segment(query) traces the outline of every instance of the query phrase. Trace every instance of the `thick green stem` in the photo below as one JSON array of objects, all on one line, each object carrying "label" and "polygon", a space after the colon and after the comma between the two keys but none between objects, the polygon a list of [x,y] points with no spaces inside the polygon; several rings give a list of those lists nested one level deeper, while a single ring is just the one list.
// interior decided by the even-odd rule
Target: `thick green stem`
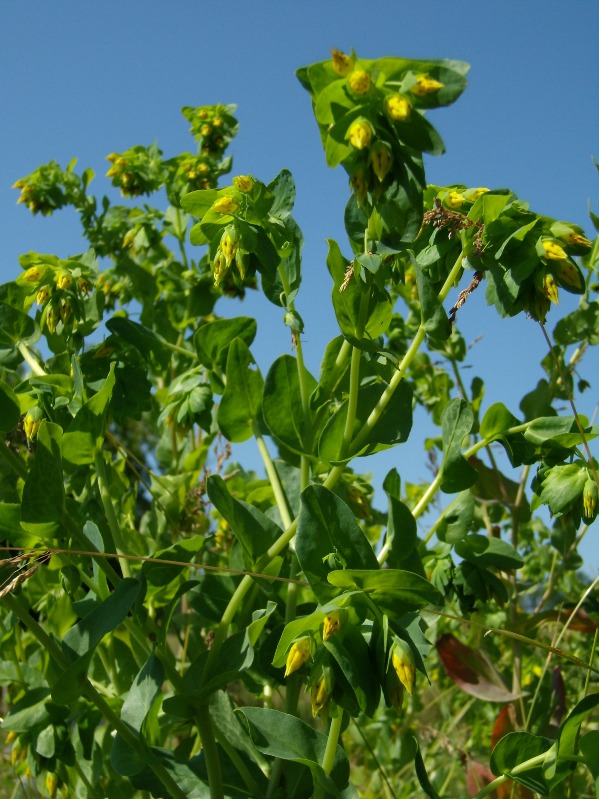
[{"label": "thick green stem", "polygon": [[209,706],[207,702],[200,706],[195,716],[196,725],[197,725],[201,740],[207,772],[211,799],[223,799],[224,795],[221,770],[212,721],[210,717]]},{"label": "thick green stem", "polygon": [[17,348],[28,365],[34,374],[38,376],[46,376],[46,372],[33,355],[25,343],[20,340],[17,344]]},{"label": "thick green stem", "polygon": [[292,520],[291,514],[286,496],[278,474],[258,425],[254,423],[253,430],[257,445],[264,464],[267,475],[272,488],[280,515],[284,525],[287,527],[291,524]]},{"label": "thick green stem", "polygon": [[[343,711],[338,708],[338,716],[331,719],[331,723],[329,729],[327,743],[323,758],[322,767],[326,774],[329,775],[333,767],[336,750],[340,735],[343,718]],[[324,788],[320,786],[316,786],[313,795],[313,799],[323,799],[324,795]]]},{"label": "thick green stem", "polygon": [[[512,776],[516,776],[534,768],[542,764],[546,760],[547,753],[545,752],[515,766],[510,772],[510,775],[501,775],[490,783],[482,790],[473,797],[473,799],[483,799],[491,794],[500,786],[512,778]],[[574,762],[584,762],[582,757],[578,756],[569,756],[562,759]]]},{"label": "thick green stem", "polygon": [[[98,450],[95,455],[95,464],[99,491],[107,522],[112,534],[116,549],[118,554],[124,554],[120,528],[109,491],[106,467],[102,450]],[[119,561],[123,575],[130,578],[131,574],[128,560],[120,557]]]}]

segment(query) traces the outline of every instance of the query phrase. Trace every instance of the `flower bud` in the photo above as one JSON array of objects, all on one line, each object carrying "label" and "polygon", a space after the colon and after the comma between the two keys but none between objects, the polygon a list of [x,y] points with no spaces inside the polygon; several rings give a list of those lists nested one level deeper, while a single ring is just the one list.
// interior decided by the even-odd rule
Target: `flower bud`
[{"label": "flower bud", "polygon": [[541,242],[545,257],[551,260],[563,260],[567,259],[567,254],[561,246],[556,242],[552,240],[544,240]]},{"label": "flower bud", "polygon": [[342,623],[342,611],[338,609],[330,612],[325,618],[323,622],[323,626],[322,635],[323,641],[328,641],[333,635],[339,631]]},{"label": "flower bud", "polygon": [[229,268],[226,263],[223,254],[219,248],[216,253],[215,257],[212,264],[212,271],[215,285],[219,285],[222,281],[229,270]]},{"label": "flower bud", "polygon": [[41,264],[37,264],[27,269],[23,275],[23,279],[30,283],[34,283],[39,281],[43,275],[45,271],[45,267]]},{"label": "flower bud", "polygon": [[596,513],[598,497],[599,493],[597,485],[594,479],[590,476],[589,476],[583,488],[583,506],[585,519],[593,519]]},{"label": "flower bud", "polygon": [[244,193],[248,193],[253,188],[254,182],[251,176],[245,176],[241,175],[233,178],[233,183],[238,190]]},{"label": "flower bud", "polygon": [[39,289],[36,295],[36,300],[37,304],[41,306],[45,304],[49,299],[51,295],[50,289],[48,286],[44,286]]},{"label": "flower bud", "polygon": [[384,689],[384,693],[387,704],[396,710],[401,711],[403,705],[404,695],[404,688],[393,668],[389,668],[386,673]]},{"label": "flower bud", "polygon": [[361,207],[366,197],[368,190],[368,168],[363,164],[359,164],[353,170],[350,177],[350,186],[357,200],[358,207]]},{"label": "flower bud", "polygon": [[315,717],[320,714],[325,715],[322,711],[327,712],[334,685],[334,673],[330,666],[323,666],[321,670],[321,675],[318,679],[313,681],[311,689],[312,716]]},{"label": "flower bud", "polygon": [[464,198],[468,201],[473,202],[479,198],[482,195],[489,192],[489,188],[479,187],[477,188],[471,188],[464,191],[463,194]]},{"label": "flower bud", "polygon": [[59,311],[59,316],[65,326],[70,318],[72,314],[72,308],[69,302],[66,301],[60,304]]},{"label": "flower bud", "polygon": [[556,281],[553,275],[549,273],[544,276],[543,281],[543,286],[542,290],[545,296],[552,302],[556,304],[560,303],[559,302],[558,293],[558,286]]},{"label": "flower bud", "polygon": [[409,90],[413,93],[419,96],[424,96],[436,92],[444,86],[444,84],[434,79],[427,75],[422,75],[417,78],[416,84]]},{"label": "flower bud", "polygon": [[46,326],[50,334],[55,333],[58,322],[60,317],[58,312],[54,306],[48,308],[46,316]]},{"label": "flower bud", "polygon": [[395,672],[401,683],[411,696],[414,683],[415,670],[413,653],[409,645],[403,640],[396,638],[392,650],[392,665]]},{"label": "flower bud", "polygon": [[395,121],[405,121],[410,116],[412,108],[407,99],[400,94],[394,94],[387,98],[386,103],[386,110],[389,117]]},{"label": "flower bud", "polygon": [[23,429],[29,442],[36,437],[43,418],[42,410],[37,406],[35,406],[29,410],[23,422]]},{"label": "flower bud", "polygon": [[203,124],[200,129],[200,133],[203,137],[207,137],[208,136],[212,133],[212,129],[211,125],[207,124]]},{"label": "flower bud", "polygon": [[349,73],[351,69],[351,58],[342,52],[336,49],[332,49],[331,52],[334,72],[343,77]]},{"label": "flower bud", "polygon": [[457,191],[452,190],[445,196],[444,201],[447,206],[451,208],[459,208],[465,202],[465,198],[463,194]]},{"label": "flower bud", "polygon": [[310,637],[304,637],[297,640],[291,647],[287,656],[286,664],[286,668],[284,676],[287,677],[300,668],[309,658],[311,654],[312,645]]},{"label": "flower bud", "polygon": [[580,270],[575,263],[568,259],[552,262],[551,267],[552,272],[559,285],[566,289],[575,293],[583,293],[585,286],[585,280]]},{"label": "flower bud", "polygon": [[45,779],[45,787],[48,792],[50,799],[54,799],[56,795],[58,784],[58,779],[56,774],[51,772],[47,772]]},{"label": "flower bud", "polygon": [[355,120],[350,126],[348,132],[348,138],[351,145],[357,150],[361,150],[370,145],[374,132],[372,125],[366,119],[361,117]]},{"label": "flower bud", "polygon": [[392,167],[393,161],[393,156],[391,148],[387,143],[377,140],[371,149],[370,154],[370,161],[373,171],[381,184]]},{"label": "flower bud", "polygon": [[223,232],[220,243],[220,249],[224,257],[227,268],[230,266],[238,249],[238,235],[234,225],[228,225]]},{"label": "flower bud", "polygon": [[575,247],[581,247],[587,249],[592,246],[592,242],[583,235],[573,231],[565,237],[565,241],[569,244]]},{"label": "flower bud", "polygon": [[233,197],[229,196],[224,196],[219,199],[213,204],[212,209],[218,213],[223,214],[231,214],[235,212],[238,208],[238,204]]},{"label": "flower bud", "polygon": [[370,89],[371,83],[371,78],[368,72],[361,70],[355,70],[348,76],[348,84],[350,89],[354,94],[361,95],[366,93]]},{"label": "flower bud", "polygon": [[56,280],[56,284],[59,289],[67,290],[71,287],[72,283],[72,278],[70,274],[66,272],[62,272],[57,276]]}]

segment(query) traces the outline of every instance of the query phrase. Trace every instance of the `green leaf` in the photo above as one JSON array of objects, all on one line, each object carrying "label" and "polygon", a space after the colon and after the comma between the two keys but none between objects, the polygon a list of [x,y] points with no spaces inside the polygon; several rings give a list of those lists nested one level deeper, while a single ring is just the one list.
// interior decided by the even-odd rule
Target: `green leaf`
[{"label": "green leaf", "polygon": [[491,769],[495,775],[505,774],[515,781],[534,791],[548,796],[549,790],[547,783],[543,777],[541,765],[520,772],[516,775],[512,774],[514,768],[542,754],[550,749],[552,743],[549,739],[523,732],[512,732],[502,737],[495,747],[492,754],[490,764]]},{"label": "green leaf", "polygon": [[309,485],[301,495],[301,506],[296,541],[296,552],[302,570],[320,602],[325,602],[339,593],[327,583],[327,576],[332,570],[340,567],[357,568],[362,566],[379,571],[379,565],[370,543],[359,526],[351,509],[337,496],[323,486]]},{"label": "green leaf", "polygon": [[445,310],[438,298],[437,292],[432,286],[417,261],[411,256],[410,260],[415,271],[418,294],[421,306],[421,322],[428,336],[437,342],[447,340],[451,334],[451,327]]},{"label": "green leaf", "polygon": [[474,501],[470,490],[466,490],[459,493],[442,513],[441,520],[436,530],[437,536],[441,541],[451,544],[455,544],[465,537],[472,528],[474,517]]},{"label": "green leaf", "polygon": [[[359,630],[351,626],[343,635],[334,635],[328,641],[324,642],[324,646],[330,653],[337,663],[344,676],[360,710],[369,716],[373,715],[378,705],[380,697],[380,687],[378,681],[372,679],[374,665],[370,657],[368,645]],[[339,704],[343,707],[343,700],[339,699]]]},{"label": "green leaf", "polygon": [[208,496],[218,511],[228,523],[240,542],[252,565],[282,534],[281,528],[255,506],[235,498],[229,493],[225,481],[218,475],[211,475],[208,479],[206,484]]},{"label": "green leaf", "polygon": [[[300,381],[298,371],[300,367],[297,360],[289,355],[282,355],[272,364],[265,381],[263,403],[262,409],[265,423],[271,434],[287,448],[296,453],[312,455],[312,446],[311,419],[306,419],[301,397]],[[303,380],[306,392],[312,393],[316,386],[316,380],[304,369]]]},{"label": "green leaf", "polygon": [[507,571],[521,568],[524,562],[515,549],[502,539],[472,533],[455,544],[455,551],[462,559],[481,567],[489,567]]},{"label": "green leaf", "polygon": [[59,676],[52,688],[52,697],[53,701],[60,705],[70,705],[80,697],[87,683],[87,671],[95,650],[91,649],[86,653],[78,658],[68,666]]},{"label": "green leaf", "polygon": [[7,304],[0,302],[0,350],[5,349],[12,350],[20,340],[21,341],[32,343],[39,338],[39,329],[34,320],[26,314]]},{"label": "green leaf", "polygon": [[464,438],[470,433],[474,422],[474,415],[470,406],[466,401],[460,398],[454,398],[447,403],[442,415],[443,460],[441,468],[442,472],[441,490],[447,493],[454,493],[467,489],[475,483],[478,475],[476,471],[466,460],[462,455],[462,446]]},{"label": "green leaf", "polygon": [[369,569],[348,568],[330,572],[327,580],[333,585],[346,590],[358,590],[368,595],[370,600],[392,619],[397,619],[409,611],[421,608],[427,605],[442,605],[442,597],[438,590],[423,577],[415,573],[393,569]]},{"label": "green leaf", "polygon": [[254,433],[254,424],[261,419],[261,407],[263,391],[263,379],[247,346],[241,338],[237,338],[231,343],[227,359],[226,372],[226,386],[218,409],[217,418],[219,426],[224,436],[230,441],[236,443],[244,441],[251,437]]},{"label": "green leaf", "polygon": [[235,338],[239,338],[249,347],[255,338],[257,327],[255,319],[241,316],[228,319],[218,319],[212,322],[201,325],[193,337],[193,343],[200,362],[210,369],[225,370],[228,347]]},{"label": "green leaf", "polygon": [[521,423],[500,401],[490,406],[487,410],[480,424],[480,433],[482,437],[490,439]]},{"label": "green leaf", "polygon": [[93,463],[97,452],[101,449],[104,441],[106,424],[110,403],[115,383],[115,364],[112,363],[107,377],[101,389],[79,409],[75,417],[62,437],[61,448],[63,458],[71,463],[79,465]]},{"label": "green leaf", "polygon": [[21,414],[19,402],[16,395],[10,386],[3,381],[0,381],[0,430],[5,433],[13,430],[17,427]]},{"label": "green leaf", "polygon": [[426,795],[430,799],[440,799],[438,794],[428,778],[425,766],[420,750],[419,744],[416,738],[412,737],[415,746],[414,763],[417,777],[421,787]]},{"label": "green leaf", "polygon": [[143,586],[139,580],[131,578],[126,578],[121,581],[110,595],[75,625],[68,630],[63,639],[62,644],[63,653],[72,660],[76,656],[80,657],[95,648],[104,636],[116,628],[126,617],[132,606],[138,599]]},{"label": "green leaf", "polygon": [[580,727],[583,722],[599,704],[599,692],[585,696],[571,711],[562,723],[558,732],[555,748],[555,756],[544,763],[544,778],[554,785],[553,781],[556,776],[556,772],[560,759],[572,757],[578,754]]},{"label": "green leaf", "polygon": [[553,514],[560,513],[569,509],[572,504],[579,498],[583,491],[585,483],[588,477],[588,471],[586,467],[578,462],[568,464],[560,464],[552,467],[544,478],[540,498],[541,502],[548,505]]},{"label": "green leaf", "polygon": [[[395,390],[380,417],[369,432],[360,449],[356,451],[351,445],[344,459],[340,457],[340,450],[344,438],[349,401],[345,400],[329,420],[324,428],[319,441],[319,455],[322,460],[329,463],[338,463],[347,461],[356,456],[368,455],[395,444],[407,441],[412,427],[412,387],[404,381]],[[383,384],[378,383],[360,387],[355,418],[352,433],[353,440],[362,430],[373,409],[378,403],[386,388]]]},{"label": "green leaf", "polygon": [[54,535],[60,527],[60,521],[65,508],[64,482],[60,449],[61,431],[59,425],[43,420],[38,432],[36,449],[34,459],[23,488],[21,511],[21,525],[29,532],[45,537]]},{"label": "green leaf", "polygon": [[561,435],[570,433],[578,429],[576,423],[576,419],[572,416],[563,417],[557,416],[548,416],[534,419],[527,428],[524,434],[525,439],[536,445],[540,445]]},{"label": "green leaf", "polygon": [[171,359],[171,353],[163,338],[150,329],[141,324],[120,316],[115,316],[106,322],[107,330],[123,339],[137,349],[144,359],[150,364],[160,369],[165,369]]},{"label": "green leaf", "polygon": [[156,697],[159,693],[164,679],[164,669],[159,659],[152,653],[134,680],[132,685],[127,694],[121,710],[121,720],[137,731],[141,731],[142,725]]},{"label": "green leaf", "polygon": [[595,791],[596,799],[599,799],[599,730],[591,730],[581,737],[579,742],[580,750],[584,758],[584,762],[591,773],[595,781]]},{"label": "green leaf", "polygon": [[349,764],[342,748],[337,744],[335,755],[334,765],[328,778],[320,765],[323,760],[328,738],[296,717],[273,709],[256,707],[245,707],[238,710],[248,720],[251,739],[258,750],[269,756],[304,764],[311,770],[315,782],[337,798],[349,782]]}]

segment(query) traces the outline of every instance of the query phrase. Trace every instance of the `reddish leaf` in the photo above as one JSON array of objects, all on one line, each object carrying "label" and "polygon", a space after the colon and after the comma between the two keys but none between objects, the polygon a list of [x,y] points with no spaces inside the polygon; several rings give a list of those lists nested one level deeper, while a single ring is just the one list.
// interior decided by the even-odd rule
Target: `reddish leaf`
[{"label": "reddish leaf", "polygon": [[451,634],[444,634],[438,640],[436,646],[447,675],[465,692],[485,701],[508,702],[515,700],[518,695],[509,691],[496,669],[482,650],[474,650],[463,644]]},{"label": "reddish leaf", "polygon": [[491,737],[491,750],[493,750],[501,738],[511,732],[517,731],[515,712],[514,706],[510,703],[501,708],[494,726]]},{"label": "reddish leaf", "polygon": [[[491,782],[495,779],[495,776],[487,766],[477,761],[469,760],[466,772],[466,785],[469,797],[474,797]],[[497,799],[497,794],[494,790],[489,796],[493,799]]]}]

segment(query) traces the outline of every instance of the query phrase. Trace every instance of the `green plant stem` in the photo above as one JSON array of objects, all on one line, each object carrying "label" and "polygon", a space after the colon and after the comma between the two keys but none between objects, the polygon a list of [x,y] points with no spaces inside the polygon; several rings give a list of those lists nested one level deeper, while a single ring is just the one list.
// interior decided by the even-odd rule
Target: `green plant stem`
[{"label": "green plant stem", "polygon": [[210,715],[208,702],[204,702],[199,708],[195,716],[195,720],[202,743],[203,752],[206,766],[211,799],[223,799],[224,796],[220,763],[212,722]]},{"label": "green plant stem", "polygon": [[[545,752],[517,765],[511,770],[509,775],[504,774],[499,776],[473,797],[473,799],[483,799],[491,794],[501,785],[516,776],[534,768],[542,764],[547,756],[547,752]],[[572,756],[564,757],[565,760],[576,762],[584,762],[583,757],[574,755]]]},{"label": "green plant stem", "polygon": [[[359,394],[360,378],[361,350],[354,346],[351,353],[349,393],[347,403],[347,413],[342,441],[339,454],[340,459],[345,458],[350,452],[350,447],[354,431]],[[368,318],[368,311],[371,295],[370,289],[361,295],[356,330],[357,337],[361,338],[364,332]]]},{"label": "green plant stem", "polygon": [[[133,730],[121,720],[119,716],[93,686],[88,678],[84,679],[82,694],[98,708],[108,723],[139,755],[146,763],[163,785],[170,793],[173,799],[186,799],[186,795],[178,786],[167,770],[150,749],[146,747]],[[70,664],[69,660],[64,656],[60,648],[15,596],[9,593],[2,599],[34,636],[60,669],[64,671]]]},{"label": "green plant stem", "polygon": [[[109,491],[107,472],[103,452],[101,449],[96,451],[95,458],[95,465],[100,495],[106,518],[109,527],[114,541],[117,553],[122,555],[124,552],[120,528]],[[125,577],[130,577],[131,573],[128,559],[119,558],[119,562],[122,572]]]},{"label": "green plant stem", "polygon": [[[326,746],[323,758],[322,767],[327,776],[330,774],[333,767],[336,750],[340,734],[343,718],[343,712],[339,708],[337,717],[331,719]],[[324,787],[316,785],[313,795],[313,799],[323,799],[324,795]]]},{"label": "green plant stem", "polygon": [[27,345],[20,340],[17,344],[17,348],[33,373],[38,376],[46,376],[46,372],[44,369],[33,355]]},{"label": "green plant stem", "polygon": [[291,514],[286,496],[278,474],[263,437],[256,422],[254,422],[253,429],[254,435],[267,475],[275,496],[276,503],[284,525],[288,527],[292,522]]}]

